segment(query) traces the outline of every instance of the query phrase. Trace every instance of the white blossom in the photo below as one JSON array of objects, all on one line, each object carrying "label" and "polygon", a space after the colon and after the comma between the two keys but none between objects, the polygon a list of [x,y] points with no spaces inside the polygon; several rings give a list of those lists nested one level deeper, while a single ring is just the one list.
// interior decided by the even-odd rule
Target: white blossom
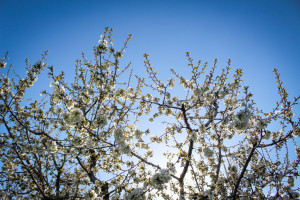
[{"label": "white blossom", "polygon": [[103,114],[97,114],[95,120],[93,122],[93,126],[97,128],[97,127],[102,128],[106,125],[107,125],[107,116]]},{"label": "white blossom", "polygon": [[121,143],[119,148],[124,154],[129,155],[131,153],[131,149],[129,145],[124,142],[125,143]]},{"label": "white blossom", "polygon": [[122,134],[124,134],[122,129],[120,128],[116,128],[114,131],[114,136],[117,144],[123,143],[124,141],[124,135]]},{"label": "white blossom", "polygon": [[248,128],[250,116],[250,113],[246,110],[240,110],[236,115],[234,120],[232,124],[232,127],[236,129],[238,131],[244,130]]},{"label": "white blossom", "polygon": [[135,136],[138,140],[139,139],[142,137],[143,133],[143,131],[137,129],[136,131],[135,129]]},{"label": "white blossom", "polygon": [[237,105],[237,101],[235,97],[233,96],[234,97],[228,96],[227,97],[225,100],[225,104],[233,107]]},{"label": "white blossom", "polygon": [[173,114],[172,109],[168,108],[167,108],[165,112],[165,115],[168,116],[172,115]]},{"label": "white blossom", "polygon": [[73,145],[76,147],[81,147],[85,145],[86,141],[87,140],[83,137],[79,136],[73,136],[72,141]]},{"label": "white blossom", "polygon": [[266,128],[269,122],[269,120],[267,119],[258,119],[256,125],[257,129],[262,129]]},{"label": "white blossom", "polygon": [[67,102],[66,106],[68,109],[72,109],[74,106],[74,101],[71,100]]},{"label": "white blossom", "polygon": [[134,89],[135,88],[129,87],[127,89],[127,94],[130,95],[134,95]]},{"label": "white blossom", "polygon": [[72,123],[72,122],[70,118],[69,112],[63,112],[65,113],[61,113],[63,114],[61,115],[64,122],[68,125]]},{"label": "white blossom", "polygon": [[204,155],[209,158],[213,156],[214,152],[210,149],[211,148],[205,147],[203,150]]},{"label": "white blossom", "polygon": [[162,185],[169,182],[171,179],[171,177],[168,169],[161,169],[161,170],[153,175],[150,181],[150,184],[155,188],[161,188]]},{"label": "white blossom", "polygon": [[197,97],[198,97],[202,94],[202,90],[200,88],[196,88],[193,92],[193,94]]},{"label": "white blossom", "polygon": [[199,130],[198,131],[200,135],[204,134],[206,132],[206,128],[202,123],[199,127]]},{"label": "white blossom", "polygon": [[125,200],[140,200],[144,199],[143,190],[140,188],[136,188],[134,189],[130,192],[131,193],[125,195]]},{"label": "white blossom", "polygon": [[90,190],[87,192],[86,192],[84,196],[85,200],[95,200],[97,197],[97,195],[94,190],[90,189],[92,190]]},{"label": "white blossom", "polygon": [[150,139],[151,142],[155,142],[160,143],[161,141],[161,139],[156,135],[152,135],[150,138]]},{"label": "white blossom", "polygon": [[50,153],[56,153],[58,149],[55,141],[51,140],[47,143],[47,151]]},{"label": "white blossom", "polygon": [[194,141],[198,140],[197,139],[197,134],[199,134],[195,131],[191,131],[190,136],[190,138]]},{"label": "white blossom", "polygon": [[168,84],[170,89],[174,88],[175,84],[175,80],[171,78],[169,79],[168,80]]},{"label": "white blossom", "polygon": [[83,116],[83,114],[81,110],[77,108],[76,108],[72,110],[71,110],[69,114],[70,121],[76,123],[80,122]]}]

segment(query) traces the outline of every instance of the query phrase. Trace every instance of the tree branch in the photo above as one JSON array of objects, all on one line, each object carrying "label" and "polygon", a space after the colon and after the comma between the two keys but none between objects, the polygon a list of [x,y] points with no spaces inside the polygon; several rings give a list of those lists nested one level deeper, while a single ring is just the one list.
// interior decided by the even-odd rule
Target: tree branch
[{"label": "tree branch", "polygon": [[255,143],[252,148],[250,154],[249,154],[247,159],[239,176],[235,186],[234,191],[232,195],[232,199],[235,200],[237,199],[237,194],[240,183],[243,177],[245,172],[246,172],[247,166],[248,166],[250,161],[251,161],[252,156],[253,156],[255,151],[257,147],[257,143]]}]

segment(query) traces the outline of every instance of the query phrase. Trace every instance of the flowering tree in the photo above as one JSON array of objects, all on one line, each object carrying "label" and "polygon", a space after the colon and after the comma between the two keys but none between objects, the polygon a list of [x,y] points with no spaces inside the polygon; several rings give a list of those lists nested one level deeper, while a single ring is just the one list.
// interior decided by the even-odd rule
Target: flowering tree
[{"label": "flowering tree", "polygon": [[[76,61],[76,75],[73,83],[66,83],[64,73],[56,75],[53,68],[45,63],[47,52],[43,55],[41,60],[32,65],[26,62],[27,70],[26,77],[12,76],[12,66],[7,66],[7,55],[1,59],[0,68],[4,68],[0,78],[0,114],[1,139],[0,143],[1,161],[1,199],[10,199],[88,199],[229,199],[294,199],[299,197],[299,184],[295,184],[299,174],[300,148],[298,148],[300,132],[299,124],[291,108],[297,104],[299,97],[290,100],[281,80],[278,71],[274,68],[280,99],[273,110],[266,113],[256,107],[248,88],[241,86],[242,69],[237,69],[232,77],[230,70],[230,62],[218,75],[215,71],[217,60],[207,73],[208,64],[199,62],[195,64],[188,52],[186,55],[192,77],[185,78],[171,69],[173,77],[164,82],[159,79],[150,62],[149,55],[144,54],[147,79],[136,76],[136,81],[132,81],[132,73],[127,72],[130,65],[121,68],[120,60],[131,36],[130,34],[121,50],[115,50],[112,41],[112,30],[107,28],[98,43],[94,48],[94,61],[89,61],[83,53],[82,60]],[[42,97],[26,100],[26,94],[44,68],[48,68],[51,89],[42,91]],[[159,133],[151,131],[151,123],[159,125],[163,131]],[[149,119],[149,125],[139,122],[145,118]],[[163,156],[158,148],[165,149]],[[122,76],[129,74],[126,82]],[[182,86],[183,92],[178,92]]]}]

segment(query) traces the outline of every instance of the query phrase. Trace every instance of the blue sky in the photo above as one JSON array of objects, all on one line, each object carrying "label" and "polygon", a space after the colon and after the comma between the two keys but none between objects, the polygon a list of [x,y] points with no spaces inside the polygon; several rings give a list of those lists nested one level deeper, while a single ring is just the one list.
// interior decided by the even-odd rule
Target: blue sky
[{"label": "blue sky", "polygon": [[106,26],[113,27],[115,44],[120,46],[128,34],[132,33],[133,37],[125,54],[124,58],[126,62],[132,61],[135,74],[144,74],[143,61],[143,53],[147,52],[162,79],[167,79],[169,75],[169,68],[174,68],[177,72],[185,73],[186,61],[184,52],[190,51],[192,57],[212,64],[215,57],[219,59],[218,68],[225,67],[228,58],[232,58],[232,67],[244,69],[244,84],[249,85],[258,104],[268,110],[275,104],[273,96],[277,90],[272,69],[277,66],[288,91],[293,96],[299,95],[300,88],[298,78],[300,74],[300,2],[295,0],[269,1],[260,0],[248,1],[207,1],[177,0],[153,1],[109,0],[89,1],[77,0],[69,1],[45,0],[41,1],[35,0],[0,0],[0,55],[3,56],[9,50],[10,62],[14,64],[16,71],[20,73],[24,72],[24,61],[27,57],[33,64],[45,50],[49,50],[48,63],[54,66],[57,71],[64,70],[69,74],[74,72],[74,64],[76,59],[80,58],[82,50],[90,55],[101,34]]}]

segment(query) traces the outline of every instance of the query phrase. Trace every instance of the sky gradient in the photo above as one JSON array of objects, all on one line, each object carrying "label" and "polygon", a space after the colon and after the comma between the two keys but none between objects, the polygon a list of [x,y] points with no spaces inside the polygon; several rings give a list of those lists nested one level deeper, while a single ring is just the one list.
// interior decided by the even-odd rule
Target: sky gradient
[{"label": "sky gradient", "polygon": [[272,71],[274,67],[278,68],[288,92],[293,96],[299,95],[300,55],[300,2],[295,0],[269,1],[260,0],[248,1],[193,1],[189,0],[144,1],[119,0],[107,1],[89,1],[77,0],[69,1],[45,0],[41,1],[25,0],[0,0],[0,55],[3,56],[8,50],[10,61],[18,72],[23,74],[25,65],[24,61],[27,57],[33,65],[45,50],[49,50],[48,63],[58,71],[63,70],[70,74],[74,72],[75,59],[81,58],[81,52],[85,51],[92,60],[92,48],[97,42],[105,27],[109,26],[114,29],[114,43],[118,46],[124,42],[128,34],[132,33],[133,37],[124,56],[124,62],[131,61],[135,74],[144,74],[145,70],[143,66],[143,53],[148,53],[152,62],[162,79],[166,80],[170,74],[169,68],[173,68],[180,73],[185,73],[187,64],[185,56],[185,51],[190,51],[192,57],[196,60],[200,59],[204,62],[208,62],[212,65],[215,58],[219,59],[218,68],[223,68],[226,64],[228,59],[232,58],[232,69],[242,68],[244,72],[244,84],[249,85],[256,101],[268,111],[275,105],[274,99],[277,89]]}]

